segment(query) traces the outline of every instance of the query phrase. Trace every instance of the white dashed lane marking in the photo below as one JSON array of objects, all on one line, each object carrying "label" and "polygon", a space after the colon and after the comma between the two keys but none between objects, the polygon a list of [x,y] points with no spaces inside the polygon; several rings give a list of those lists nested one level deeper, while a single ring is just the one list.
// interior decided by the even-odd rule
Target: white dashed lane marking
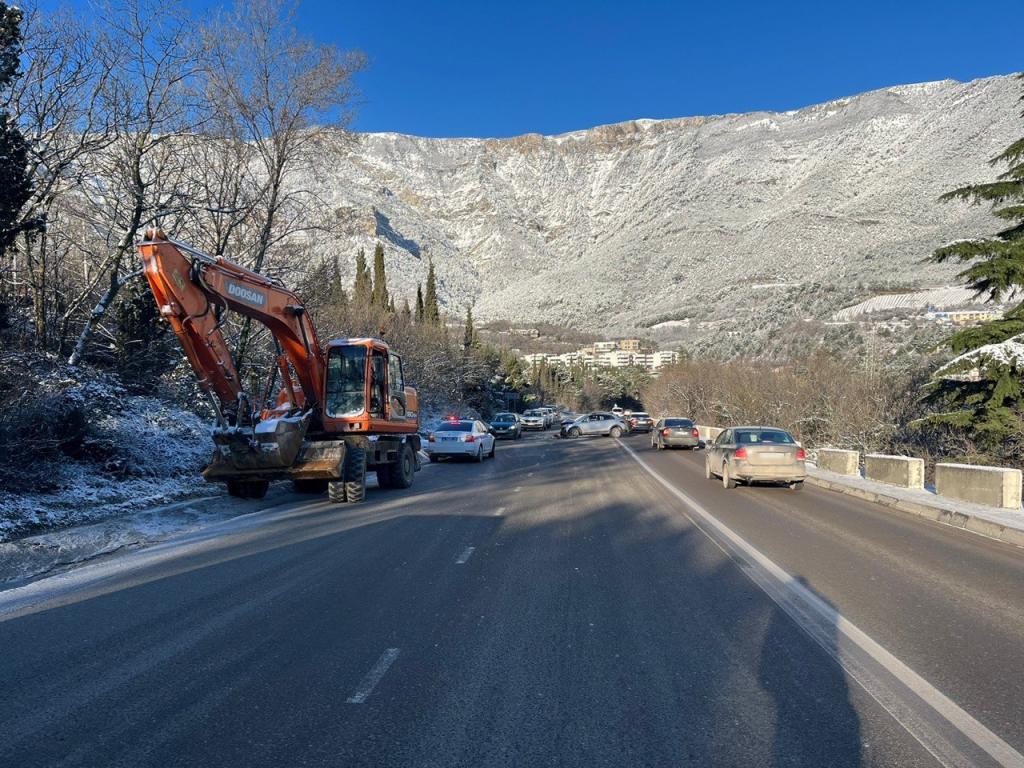
[{"label": "white dashed lane marking", "polygon": [[475,550],[475,547],[469,546],[462,552],[460,556],[456,559],[455,564],[465,564],[469,559],[472,555]]},{"label": "white dashed lane marking", "polygon": [[369,696],[399,655],[399,648],[387,648],[373,667],[362,680],[356,690],[346,701],[350,704],[363,704]]}]

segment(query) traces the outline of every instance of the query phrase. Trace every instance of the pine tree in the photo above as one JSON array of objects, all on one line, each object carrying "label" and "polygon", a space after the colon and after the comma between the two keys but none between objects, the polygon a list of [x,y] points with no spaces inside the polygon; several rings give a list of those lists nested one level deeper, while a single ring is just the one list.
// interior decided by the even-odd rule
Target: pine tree
[{"label": "pine tree", "polygon": [[360,248],[357,254],[356,263],[356,273],[353,288],[353,299],[357,304],[367,305],[371,302],[373,295],[373,288],[372,279],[366,262],[364,250]]},{"label": "pine tree", "polygon": [[418,284],[417,289],[415,315],[415,319],[417,323],[423,323],[424,319],[424,302],[422,284]]},{"label": "pine tree", "polygon": [[[38,222],[23,223],[20,218],[21,209],[31,194],[31,181],[27,171],[27,159],[28,145],[17,126],[4,109],[0,106],[0,257],[10,249],[19,233],[38,229]],[[22,44],[21,24],[23,16],[21,10],[0,1],[0,105],[6,103],[9,90],[18,77]]]},{"label": "pine tree", "polygon": [[424,319],[427,324],[435,326],[440,325],[440,314],[436,286],[436,279],[434,265],[431,259],[428,270],[424,300]]},{"label": "pine tree", "polygon": [[[941,406],[944,412],[930,416],[917,424],[944,425],[965,431],[985,449],[999,450],[1010,435],[1024,431],[1021,411],[1024,401],[1021,380],[1024,375],[1024,302],[1019,302],[1001,318],[955,332],[945,343],[958,356],[935,372],[927,398],[932,404]],[[1024,138],[1020,138],[989,162],[993,165],[1004,165],[1008,168],[993,182],[963,186],[942,196],[942,200],[962,200],[991,206],[993,214],[1008,224],[991,237],[958,241],[937,249],[929,259],[936,263],[954,261],[969,265],[959,275],[972,288],[994,302],[1024,289]]]},{"label": "pine tree", "polygon": [[375,247],[374,256],[373,279],[371,298],[371,302],[375,307],[386,308],[389,306],[389,297],[386,279],[384,257],[384,249],[381,243],[378,242]]}]

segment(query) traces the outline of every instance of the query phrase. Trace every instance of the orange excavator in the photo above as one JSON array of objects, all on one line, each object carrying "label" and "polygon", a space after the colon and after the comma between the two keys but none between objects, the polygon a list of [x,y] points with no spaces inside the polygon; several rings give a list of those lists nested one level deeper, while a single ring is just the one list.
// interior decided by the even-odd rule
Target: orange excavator
[{"label": "orange excavator", "polygon": [[[301,492],[326,492],[332,502],[357,503],[365,498],[367,469],[376,471],[379,485],[384,488],[409,488],[419,467],[419,419],[417,391],[405,385],[401,357],[378,339],[334,339],[321,346],[315,327],[298,297],[278,280],[247,269],[220,256],[210,256],[151,228],[138,246],[145,275],[162,317],[169,322],[216,413],[213,458],[202,474],[208,482],[225,482],[232,497],[263,498],[271,480],[290,479]],[[264,324],[276,342],[277,356],[265,389],[254,398],[244,390],[222,329],[227,309]]]}]

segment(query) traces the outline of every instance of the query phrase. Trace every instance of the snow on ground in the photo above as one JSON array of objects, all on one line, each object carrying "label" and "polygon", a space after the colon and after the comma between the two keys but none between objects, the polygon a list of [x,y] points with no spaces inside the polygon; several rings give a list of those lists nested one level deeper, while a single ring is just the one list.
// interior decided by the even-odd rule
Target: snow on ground
[{"label": "snow on ground", "polygon": [[90,437],[96,454],[102,452],[104,458],[99,462],[87,451],[80,459],[61,457],[48,462],[43,468],[49,486],[58,490],[6,493],[0,503],[0,542],[48,528],[75,525],[142,510],[215,490],[204,482],[199,473],[211,453],[210,426],[200,417],[155,398],[136,396],[118,397],[119,408],[105,413],[90,425]]}]

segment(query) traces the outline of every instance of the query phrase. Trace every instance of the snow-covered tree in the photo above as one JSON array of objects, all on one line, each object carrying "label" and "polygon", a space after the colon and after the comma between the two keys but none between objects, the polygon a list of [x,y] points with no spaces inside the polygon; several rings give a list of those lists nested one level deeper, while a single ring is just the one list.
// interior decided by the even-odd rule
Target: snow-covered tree
[{"label": "snow-covered tree", "polygon": [[922,422],[933,426],[944,425],[964,430],[985,449],[998,449],[1013,435],[1024,432],[1023,405],[1021,378],[1024,373],[1024,302],[1019,301],[1024,288],[1024,140],[1023,136],[991,160],[991,164],[1007,167],[993,182],[965,185],[946,194],[942,199],[990,205],[995,216],[1006,224],[991,237],[960,240],[936,249],[930,260],[937,263],[956,261],[969,265],[959,274],[969,286],[992,301],[1015,299],[1018,303],[1001,318],[958,331],[945,342],[958,355],[935,372],[928,394],[929,401],[942,407],[942,412],[929,417]]}]

